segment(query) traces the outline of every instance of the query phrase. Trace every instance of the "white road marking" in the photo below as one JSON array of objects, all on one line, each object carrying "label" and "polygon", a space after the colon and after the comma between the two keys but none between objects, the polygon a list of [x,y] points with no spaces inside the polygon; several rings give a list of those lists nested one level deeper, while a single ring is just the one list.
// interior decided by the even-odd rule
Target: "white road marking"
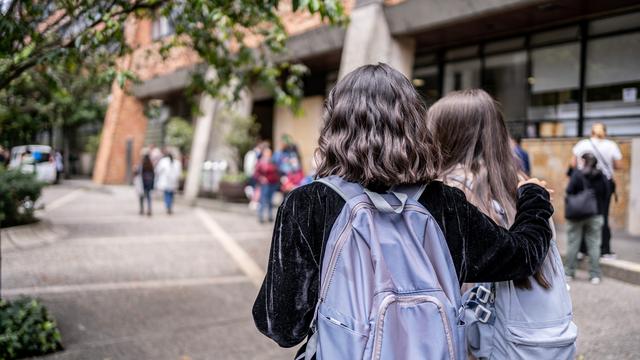
[{"label": "white road marking", "polygon": [[219,242],[253,284],[259,287],[263,280],[265,275],[263,271],[245,250],[215,221],[211,217],[206,211],[200,208],[196,208],[193,212],[199,217],[203,224],[214,238]]},{"label": "white road marking", "polygon": [[81,188],[75,190],[56,199],[45,205],[44,211],[51,211],[63,206],[67,204],[75,199],[81,195],[85,190]]},{"label": "white road marking", "polygon": [[71,285],[57,285],[49,286],[3,289],[2,296],[34,295],[53,294],[60,294],[86,292],[124,290],[151,289],[192,286],[215,285],[239,283],[250,281],[247,277],[240,275],[232,275],[230,276],[223,276],[203,278],[182,279],[160,280],[117,282],[95,283]]}]

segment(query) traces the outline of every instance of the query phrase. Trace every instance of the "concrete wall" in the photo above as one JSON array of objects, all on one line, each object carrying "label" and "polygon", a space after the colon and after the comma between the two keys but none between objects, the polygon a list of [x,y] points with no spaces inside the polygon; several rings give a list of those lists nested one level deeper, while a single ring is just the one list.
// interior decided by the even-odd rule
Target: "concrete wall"
[{"label": "concrete wall", "polygon": [[629,182],[629,203],[627,220],[628,218],[628,230],[631,235],[640,235],[640,138],[633,138],[630,146],[631,160],[630,158],[631,168]]},{"label": "concrete wall", "polygon": [[[564,194],[568,181],[566,174],[572,155],[572,148],[579,139],[574,137],[565,139],[527,139],[523,141],[523,146],[529,153],[532,169],[532,176],[546,180],[555,191],[553,203],[555,208],[554,221],[560,224],[564,223]],[[621,230],[627,230],[628,218],[630,187],[631,151],[631,138],[616,138],[615,141],[619,144],[623,157],[623,166],[621,170],[616,171],[614,178],[617,184],[618,202],[612,201],[610,209],[610,225],[612,229]]]},{"label": "concrete wall", "polygon": [[304,113],[297,117],[287,108],[279,106],[274,109],[274,129],[275,149],[279,149],[282,145],[281,136],[288,133],[293,139],[297,145],[301,154],[303,166],[303,170],[308,173],[315,169],[313,161],[313,154],[317,146],[317,142],[320,131],[324,97],[320,96],[306,97],[302,100],[301,107]]}]

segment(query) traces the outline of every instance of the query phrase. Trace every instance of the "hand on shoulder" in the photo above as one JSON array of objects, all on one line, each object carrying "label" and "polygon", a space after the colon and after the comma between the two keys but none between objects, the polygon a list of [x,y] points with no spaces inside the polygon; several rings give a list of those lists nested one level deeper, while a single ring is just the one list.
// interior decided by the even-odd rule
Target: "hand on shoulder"
[{"label": "hand on shoulder", "polygon": [[547,187],[547,182],[543,180],[541,180],[537,178],[531,178],[529,179],[520,181],[518,184],[518,188],[520,188],[526,185],[531,184],[539,186],[543,188],[548,192],[551,194],[555,193],[553,189]]}]

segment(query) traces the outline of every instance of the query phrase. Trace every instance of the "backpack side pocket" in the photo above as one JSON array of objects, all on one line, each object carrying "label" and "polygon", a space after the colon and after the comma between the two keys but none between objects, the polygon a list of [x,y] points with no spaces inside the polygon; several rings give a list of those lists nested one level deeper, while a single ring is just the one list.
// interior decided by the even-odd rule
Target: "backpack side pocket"
[{"label": "backpack side pocket", "polygon": [[512,358],[517,359],[537,359],[545,358],[562,360],[563,359],[574,359],[576,349],[575,344],[577,337],[577,326],[573,323],[571,315],[566,318],[551,322],[525,323],[509,323],[506,327],[507,339],[513,344],[510,348]]}]

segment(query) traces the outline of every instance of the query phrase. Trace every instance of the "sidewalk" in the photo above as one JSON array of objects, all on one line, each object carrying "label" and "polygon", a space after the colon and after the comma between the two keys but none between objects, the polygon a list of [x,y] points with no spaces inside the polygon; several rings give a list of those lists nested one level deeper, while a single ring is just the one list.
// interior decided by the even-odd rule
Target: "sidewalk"
[{"label": "sidewalk", "polygon": [[[611,242],[611,247],[616,254],[616,259],[601,259],[600,262],[605,277],[613,278],[633,284],[640,285],[640,236],[632,236],[625,232],[621,231],[613,231]],[[565,225],[556,225],[556,236],[560,252],[564,255],[567,244]],[[584,270],[588,269],[587,261],[580,261],[580,268]]]},{"label": "sidewalk", "polygon": [[[3,296],[11,298],[25,294],[40,298],[57,320],[62,334],[65,350],[42,358],[56,360],[111,359],[196,360],[254,359],[259,360],[292,359],[296,349],[282,349],[257,331],[251,315],[253,303],[267,265],[273,224],[260,224],[246,204],[231,204],[212,199],[200,199],[196,208],[177,203],[174,215],[165,215],[160,201],[154,202],[154,216],[138,216],[136,195],[131,187],[119,186],[96,187],[80,182],[63,187],[47,187],[44,192],[45,210],[38,214],[43,220],[40,225],[12,230],[11,248],[5,247],[2,264]],[[640,314],[633,305],[640,296],[640,287],[608,277],[598,286],[589,285],[586,272],[580,270],[571,288],[576,323],[581,331],[578,340],[578,359],[635,359],[640,351]],[[51,241],[47,224],[60,231],[57,239]]]}]

